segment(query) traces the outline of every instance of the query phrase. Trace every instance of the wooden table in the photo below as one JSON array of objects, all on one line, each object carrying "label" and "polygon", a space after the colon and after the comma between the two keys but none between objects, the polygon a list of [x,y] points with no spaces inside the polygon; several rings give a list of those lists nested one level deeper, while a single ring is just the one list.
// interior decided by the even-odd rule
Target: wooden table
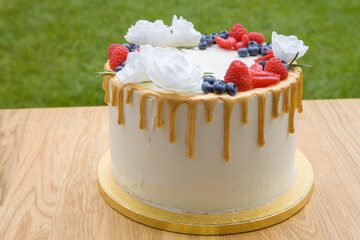
[{"label": "wooden table", "polygon": [[154,229],[137,223],[121,215],[108,206],[98,192],[97,183],[97,165],[99,160],[109,147],[108,132],[108,116],[106,107],[58,108],[42,109],[0,110],[0,239],[321,239],[360,239],[360,98],[347,100],[328,100],[304,101],[304,112],[299,117],[297,146],[311,161],[315,174],[315,189],[309,203],[296,215],[284,222],[268,228],[248,233],[222,236],[198,236],[179,234]]}]

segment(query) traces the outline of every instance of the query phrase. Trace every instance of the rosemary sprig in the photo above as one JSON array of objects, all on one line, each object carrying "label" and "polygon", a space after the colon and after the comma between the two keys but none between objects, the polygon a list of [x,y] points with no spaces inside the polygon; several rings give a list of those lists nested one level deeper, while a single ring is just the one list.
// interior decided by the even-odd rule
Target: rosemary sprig
[{"label": "rosemary sprig", "polygon": [[196,50],[194,49],[198,46],[177,46],[175,47],[179,50],[187,49],[192,50]]},{"label": "rosemary sprig", "polygon": [[116,74],[116,72],[108,70],[105,69],[105,72],[96,72],[94,73],[98,75],[96,76],[102,76],[111,75],[115,76]]},{"label": "rosemary sprig", "polygon": [[311,67],[311,65],[301,64],[296,64],[294,63],[297,58],[299,54],[299,52],[297,52],[296,56],[294,58],[288,65],[289,66],[291,71],[294,71],[295,69],[295,67]]}]

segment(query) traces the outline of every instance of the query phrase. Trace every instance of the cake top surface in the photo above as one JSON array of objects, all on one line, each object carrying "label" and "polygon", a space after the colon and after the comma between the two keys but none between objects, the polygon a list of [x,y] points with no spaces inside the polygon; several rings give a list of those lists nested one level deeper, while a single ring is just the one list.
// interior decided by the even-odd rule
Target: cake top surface
[{"label": "cake top surface", "polygon": [[212,33],[208,35],[202,34],[195,29],[193,24],[182,17],[178,18],[175,14],[171,26],[166,26],[162,20],[151,22],[144,20],[140,20],[134,25],[129,28],[125,38],[130,43],[120,44],[111,44],[108,49],[109,59],[109,68],[107,74],[114,75],[124,84],[133,83],[156,91],[168,93],[175,93],[186,96],[207,94],[209,93],[235,95],[258,88],[263,88],[275,85],[287,79],[290,72],[300,65],[294,61],[304,55],[308,48],[304,43],[295,36],[284,36],[273,32],[271,42],[266,42],[264,36],[257,32],[250,32],[237,22],[229,31],[223,30],[218,33]]}]

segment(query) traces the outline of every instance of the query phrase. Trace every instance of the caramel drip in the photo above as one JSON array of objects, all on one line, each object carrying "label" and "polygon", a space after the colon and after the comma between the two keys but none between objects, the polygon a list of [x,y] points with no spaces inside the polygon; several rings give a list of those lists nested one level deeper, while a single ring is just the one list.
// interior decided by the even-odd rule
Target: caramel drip
[{"label": "caramel drip", "polygon": [[109,104],[110,100],[109,89],[109,83],[111,76],[104,76],[103,81],[102,87],[105,92],[104,102],[107,104]]},{"label": "caramel drip", "polygon": [[194,154],[194,141],[195,129],[196,115],[196,111],[198,102],[194,101],[190,101],[188,104],[188,145],[187,156],[190,158],[192,158]]},{"label": "caramel drip", "polygon": [[156,98],[157,109],[156,120],[156,125],[159,129],[164,124],[163,115],[162,110],[163,112],[163,105],[164,101],[161,98],[157,97]]},{"label": "caramel drip", "polygon": [[173,143],[174,141],[175,143],[175,115],[177,110],[181,103],[181,101],[172,101],[168,100],[167,102],[169,111],[169,142]]},{"label": "caramel drip", "polygon": [[139,128],[141,129],[145,129],[146,125],[145,107],[145,100],[148,99],[146,98],[152,94],[146,91],[142,91],[140,92],[139,93],[139,103],[140,119]]},{"label": "caramel drip", "polygon": [[278,108],[279,100],[281,92],[281,90],[279,89],[275,90],[270,91],[272,92],[272,117],[276,119],[277,118],[279,117],[279,112]]},{"label": "caramel drip", "polygon": [[131,104],[132,100],[132,96],[135,89],[135,88],[128,87],[126,88],[126,92],[125,103],[127,104]]},{"label": "caramel drip", "polygon": [[207,123],[211,123],[213,119],[213,111],[217,100],[215,99],[213,99],[209,101],[204,101],[203,104],[204,104],[205,116],[205,122]]},{"label": "caramel drip", "polygon": [[[194,155],[194,143],[195,127],[197,108],[199,102],[204,103],[205,119],[206,123],[211,123],[213,119],[213,113],[216,102],[223,101],[224,119],[224,136],[223,157],[227,162],[230,158],[230,151],[229,147],[230,137],[230,124],[231,116],[234,104],[239,103],[241,107],[241,121],[244,125],[248,123],[248,105],[251,97],[256,96],[258,100],[258,146],[264,146],[265,142],[265,112],[268,93],[272,92],[272,118],[279,118],[279,101],[281,93],[283,94],[283,106],[282,111],[289,114],[288,132],[291,133],[295,132],[294,123],[295,110],[302,111],[302,100],[303,81],[301,68],[297,68],[294,72],[290,72],[287,79],[266,88],[261,88],[239,93],[232,97],[225,95],[212,94],[188,96],[183,96],[178,94],[161,92],[150,89],[131,83],[123,84],[116,77],[108,76],[104,76],[102,88],[105,90],[105,103],[118,107],[118,124],[124,124],[124,114],[123,110],[124,94],[124,88],[126,89],[125,100],[125,104],[131,104],[133,93],[136,89],[139,93],[139,103],[140,119],[139,128],[143,130],[146,126],[146,99],[151,96],[155,97],[157,109],[156,112],[156,119],[154,123],[157,127],[162,127],[164,123],[163,116],[163,106],[165,101],[168,105],[169,123],[169,140],[171,143],[175,142],[175,118],[177,110],[181,104],[186,103],[188,110],[188,136],[187,145],[188,143],[187,156],[191,159]],[[112,97],[110,102],[110,85]],[[104,68],[109,69],[108,63]]]},{"label": "caramel drip", "polygon": [[298,86],[297,85],[298,91],[297,107],[296,105],[297,109],[298,107],[298,112],[301,113],[302,113],[303,109],[302,104],[303,86],[303,75],[302,71],[300,71],[300,75],[297,82]]},{"label": "caramel drip", "polygon": [[229,161],[230,159],[230,152],[229,148],[230,136],[230,123],[232,111],[233,107],[235,102],[228,99],[224,99],[223,105],[224,119],[224,141],[223,158],[225,161]]},{"label": "caramel drip", "polygon": [[241,113],[241,121],[245,126],[248,122],[248,106],[249,98],[242,98],[244,99],[240,99]]},{"label": "caramel drip", "polygon": [[291,82],[291,88],[290,103],[289,120],[288,127],[288,131],[289,133],[293,133],[295,132],[294,121],[294,117],[296,106],[297,106],[299,101],[297,101],[299,88],[298,89],[297,82],[293,82],[292,84]]},{"label": "caramel drip", "polygon": [[111,95],[112,93],[111,102],[111,106],[117,106],[117,102],[116,91],[116,83],[117,82],[113,81],[111,83]]},{"label": "caramel drip", "polygon": [[283,109],[282,109],[284,113],[288,113],[289,111],[289,95],[290,87],[289,87],[282,89],[283,93]]},{"label": "caramel drip", "polygon": [[124,88],[120,82],[117,82],[116,87],[115,85],[116,89],[117,104],[118,110],[118,117],[117,121],[119,125],[125,124],[124,123],[123,106],[123,96]]},{"label": "caramel drip", "polygon": [[265,92],[258,95],[258,144],[261,148],[262,147],[265,145],[265,138],[264,134],[265,128],[265,108],[266,102],[267,92]]}]

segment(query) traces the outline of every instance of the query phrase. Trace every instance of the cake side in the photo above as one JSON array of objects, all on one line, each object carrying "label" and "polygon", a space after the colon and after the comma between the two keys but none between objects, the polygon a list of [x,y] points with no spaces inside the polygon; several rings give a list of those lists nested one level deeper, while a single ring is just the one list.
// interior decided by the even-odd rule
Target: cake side
[{"label": "cake side", "polygon": [[[105,77],[103,86],[108,86],[108,94],[112,169],[115,178],[123,188],[135,197],[152,204],[179,211],[215,213],[225,211],[231,211],[258,206],[273,200],[290,187],[296,174],[294,161],[296,142],[295,128],[296,124],[296,109],[301,109],[301,71],[299,68],[291,77],[274,86],[247,92],[240,97],[221,98],[217,95],[183,96],[176,94],[161,93],[133,84],[121,84],[118,79]],[[157,117],[160,111],[161,117]]]}]

